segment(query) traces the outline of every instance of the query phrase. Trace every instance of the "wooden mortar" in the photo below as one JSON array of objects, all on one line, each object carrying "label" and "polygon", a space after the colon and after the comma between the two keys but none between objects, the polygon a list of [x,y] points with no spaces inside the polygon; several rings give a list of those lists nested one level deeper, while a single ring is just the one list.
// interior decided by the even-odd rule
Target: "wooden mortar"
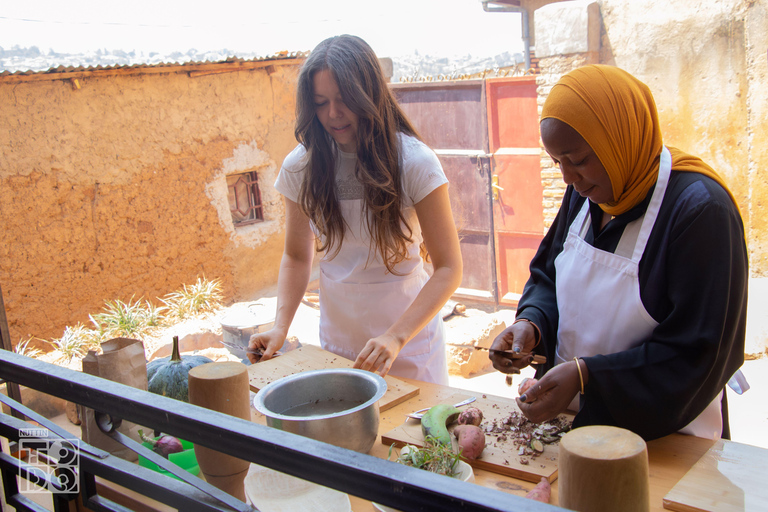
[{"label": "wooden mortar", "polygon": [[560,441],[559,456],[559,506],[581,512],[614,512],[618,510],[625,512],[647,512],[649,508],[649,474],[647,448],[643,438],[628,430],[609,426],[586,426],[569,431]]},{"label": "wooden mortar", "polygon": [[[194,367],[188,372],[189,403],[251,421],[249,379],[246,365],[239,362],[213,362]],[[195,444],[194,448],[197,461],[206,481],[223,491],[245,502],[244,479],[250,466],[250,462]]]}]

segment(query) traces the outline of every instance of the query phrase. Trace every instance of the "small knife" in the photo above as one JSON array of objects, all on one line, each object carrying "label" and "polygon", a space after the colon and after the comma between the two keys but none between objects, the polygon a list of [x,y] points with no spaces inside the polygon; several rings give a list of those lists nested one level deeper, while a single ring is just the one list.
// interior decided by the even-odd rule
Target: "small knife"
[{"label": "small knife", "polygon": [[262,351],[258,349],[254,349],[244,346],[239,345],[229,342],[222,340],[218,340],[221,344],[230,349],[241,351],[258,355],[260,356],[263,355]]},{"label": "small knife", "polygon": [[[243,352],[254,354],[260,357],[263,356],[262,350],[258,349],[251,348],[246,346],[241,346],[227,341],[219,340],[220,343],[226,347],[232,350],[245,351]],[[278,357],[283,352],[279,351],[273,355],[273,358]]]},{"label": "small knife", "polygon": [[[516,353],[511,350],[497,350],[491,349],[487,347],[475,346],[474,349],[477,350],[487,350],[490,354],[495,355],[499,355],[503,357],[507,357],[511,359],[521,359],[528,356],[531,353],[519,352],[521,353]],[[530,364],[542,364],[546,363],[547,359],[546,357],[542,355],[534,354],[532,360]]]},{"label": "small knife", "polygon": [[[282,347],[272,355],[273,359],[288,352],[302,347],[301,342],[294,336],[287,337]],[[220,343],[226,347],[232,350],[242,351],[257,355],[260,359],[264,352],[260,349],[249,348],[248,346],[244,346],[223,340],[219,340]]]}]

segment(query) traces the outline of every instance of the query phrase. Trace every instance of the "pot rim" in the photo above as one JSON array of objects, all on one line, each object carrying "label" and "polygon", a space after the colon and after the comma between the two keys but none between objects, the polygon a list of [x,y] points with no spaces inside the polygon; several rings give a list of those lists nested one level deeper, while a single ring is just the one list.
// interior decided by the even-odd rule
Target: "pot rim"
[{"label": "pot rim", "polygon": [[356,374],[375,383],[376,387],[375,395],[362,404],[343,411],[345,415],[366,409],[380,400],[386,392],[388,387],[385,379],[377,374],[366,370],[349,368],[336,368],[330,369],[307,370],[283,377],[268,384],[259,390],[253,398],[253,406],[260,413],[270,418],[285,421],[298,421],[319,420],[340,417],[339,413],[308,416],[291,416],[278,413],[267,408],[264,403],[265,398],[273,388],[287,384],[292,381],[307,378],[317,374]]}]

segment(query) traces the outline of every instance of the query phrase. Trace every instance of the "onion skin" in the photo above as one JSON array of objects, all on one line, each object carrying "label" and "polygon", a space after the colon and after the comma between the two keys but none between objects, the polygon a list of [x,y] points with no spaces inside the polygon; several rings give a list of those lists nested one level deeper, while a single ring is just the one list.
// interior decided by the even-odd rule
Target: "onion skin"
[{"label": "onion skin", "polygon": [[153,448],[159,454],[166,458],[173,453],[178,453],[183,451],[183,447],[180,441],[176,438],[172,436],[167,435],[163,435],[156,443]]},{"label": "onion skin", "polygon": [[152,445],[152,450],[165,458],[169,458],[169,454],[182,452],[184,449],[180,441],[176,438],[167,434],[163,434],[157,439],[144,435],[143,431],[139,430],[139,433],[142,440]]}]

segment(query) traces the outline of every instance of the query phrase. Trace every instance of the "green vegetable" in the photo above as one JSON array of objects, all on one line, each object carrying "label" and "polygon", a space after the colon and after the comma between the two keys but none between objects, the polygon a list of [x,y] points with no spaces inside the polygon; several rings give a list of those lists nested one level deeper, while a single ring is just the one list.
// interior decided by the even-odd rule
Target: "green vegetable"
[{"label": "green vegetable", "polygon": [[172,356],[154,360],[147,364],[148,390],[154,393],[188,402],[188,374],[191,369],[199,365],[214,362],[205,356],[180,356],[178,344],[178,336],[173,336]]},{"label": "green vegetable", "polygon": [[[425,447],[419,448],[411,445],[407,445],[402,448],[396,462],[405,465],[422,469],[446,476],[454,476],[458,471],[459,454],[454,452],[450,446],[446,446],[437,441],[438,440],[430,436],[425,439]],[[391,445],[388,457],[391,457],[392,447]]]},{"label": "green vegetable", "polygon": [[534,438],[533,438],[530,443],[530,447],[534,450],[538,452],[542,452],[544,451],[544,447],[542,441],[538,439]]},{"label": "green vegetable", "polygon": [[447,425],[455,421],[462,411],[451,405],[443,404],[439,404],[429,409],[424,415],[421,420],[422,433],[424,434],[425,439],[430,436],[436,439],[439,443],[448,447],[452,446],[451,436],[447,429]]}]

